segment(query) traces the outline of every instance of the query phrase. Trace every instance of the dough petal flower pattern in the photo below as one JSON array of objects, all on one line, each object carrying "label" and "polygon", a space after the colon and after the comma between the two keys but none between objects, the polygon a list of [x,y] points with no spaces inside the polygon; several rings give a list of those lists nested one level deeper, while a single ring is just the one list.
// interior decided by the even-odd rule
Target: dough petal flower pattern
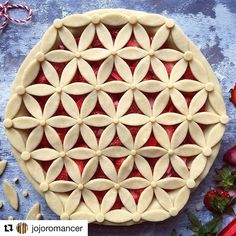
[{"label": "dough petal flower pattern", "polygon": [[128,225],[144,221],[162,221],[172,216],[176,216],[188,201],[191,192],[207,174],[217,155],[228,118],[218,82],[207,61],[196,47],[173,21],[159,15],[126,10],[98,10],[86,13],[68,16],[63,19],[57,19],[46,32],[37,46],[32,50],[19,70],[10,99],[6,108],[4,125],[15,156],[26,176],[47,201],[49,207],[62,219],[81,219],[103,224]]}]

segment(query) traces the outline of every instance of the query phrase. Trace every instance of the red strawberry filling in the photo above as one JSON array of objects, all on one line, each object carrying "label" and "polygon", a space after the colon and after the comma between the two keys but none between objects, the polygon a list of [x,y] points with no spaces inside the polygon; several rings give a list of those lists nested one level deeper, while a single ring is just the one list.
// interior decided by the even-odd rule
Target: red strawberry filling
[{"label": "red strawberry filling", "polygon": [[[34,83],[50,84],[41,70]],[[112,161],[117,171],[118,171],[126,157],[119,158],[110,158]],[[152,133],[144,146],[160,146]],[[77,104],[79,110],[80,110],[86,95],[79,96],[71,96]],[[60,77],[64,68],[67,63],[53,63],[53,65]],[[60,174],[57,178],[57,180],[71,180],[65,168],[64,167]],[[114,67],[108,81],[118,80],[119,81],[122,79],[115,69]],[[78,82],[87,82],[78,71],[77,71],[71,83]],[[150,70],[143,80],[159,80],[150,67]],[[170,100],[163,113],[168,112],[178,112],[178,111]],[[171,125],[173,126],[163,126],[170,138],[170,140],[177,126]],[[138,189],[130,191],[136,203],[137,202],[143,189]],[[133,47],[140,47],[133,34],[126,46]],[[134,101],[127,113],[142,113]],[[88,160],[74,160],[81,172],[82,172]],[[127,126],[134,139],[135,138],[140,128],[136,126]],[[93,177],[93,179],[98,178],[107,178],[100,167],[99,167]],[[122,95],[123,94],[110,94],[116,108]],[[196,80],[188,67],[182,79]],[[65,136],[69,129],[56,129],[62,142],[63,142]],[[174,62],[163,62],[169,75],[170,75],[172,69],[175,64]],[[62,104],[60,103],[55,115],[68,115],[65,110]],[[109,146],[123,146],[117,134]],[[178,176],[170,164],[164,176]],[[90,48],[97,47],[104,47],[96,36],[91,44]],[[91,114],[105,114],[101,106],[97,104]],[[83,139],[80,135],[74,147],[87,147]],[[152,105],[158,93],[145,93],[151,104]],[[95,128],[91,127],[99,141],[102,131],[103,133],[104,128]],[[102,62],[89,62],[96,74]],[[100,203],[107,191],[94,191]],[[51,147],[45,136],[44,136],[39,146],[40,148],[47,147]],[[139,61],[135,60],[133,61],[126,61],[129,65],[133,73]],[[142,177],[142,176],[135,166],[129,177]],[[120,209],[123,205],[119,197],[118,197],[112,209]],[[42,107],[43,108],[49,97],[36,97]],[[159,158],[146,158],[153,170],[154,166],[158,159]],[[182,93],[185,95],[188,105],[190,104],[191,100],[195,93]],[[40,163],[45,171],[47,171],[52,161],[45,161]],[[188,134],[183,143],[195,143]],[[114,40],[119,30],[115,30],[114,29],[111,33]],[[58,49],[67,50],[63,44],[58,45]],[[187,162],[192,159],[190,157],[186,158],[182,157],[185,162]],[[165,44],[162,48],[166,48],[169,46]],[[77,41],[78,43],[80,39],[78,36]],[[149,39],[152,39],[151,35]],[[203,106],[202,110],[204,110]]]}]

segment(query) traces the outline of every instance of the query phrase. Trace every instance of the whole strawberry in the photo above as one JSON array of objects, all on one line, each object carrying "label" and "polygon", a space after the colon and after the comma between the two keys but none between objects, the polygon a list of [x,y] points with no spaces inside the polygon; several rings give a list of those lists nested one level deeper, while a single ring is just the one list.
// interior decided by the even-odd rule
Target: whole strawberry
[{"label": "whole strawberry", "polygon": [[[236,189],[236,171],[230,170],[230,169],[226,167],[222,167],[224,168],[216,169],[216,180],[215,178],[218,187],[222,188],[226,190],[231,190],[227,192],[232,196],[231,192],[232,194]],[[235,198],[236,196],[236,194],[234,194]]]},{"label": "whole strawberry", "polygon": [[230,100],[236,107],[236,84],[235,82],[234,88],[230,90],[231,95]]},{"label": "whole strawberry", "polygon": [[223,157],[225,161],[231,165],[236,166],[236,145],[235,145],[229,149],[224,155]]},{"label": "whole strawberry", "polygon": [[221,189],[215,189],[207,192],[204,198],[204,203],[208,210],[212,211],[212,212],[217,214],[221,214],[225,212],[232,212],[232,208],[231,207],[233,203],[234,205],[235,199],[236,198],[231,197],[229,193],[228,192]]}]

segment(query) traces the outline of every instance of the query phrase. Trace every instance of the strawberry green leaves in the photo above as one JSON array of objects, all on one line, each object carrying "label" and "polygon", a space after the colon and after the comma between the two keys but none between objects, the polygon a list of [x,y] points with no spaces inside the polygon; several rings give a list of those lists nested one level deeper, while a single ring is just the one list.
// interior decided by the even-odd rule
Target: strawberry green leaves
[{"label": "strawberry green leaves", "polygon": [[189,229],[193,232],[192,236],[204,236],[202,235],[211,236],[216,235],[216,234],[221,228],[222,219],[218,216],[214,216],[211,220],[205,223],[203,223],[200,221],[198,219],[194,214],[190,213],[188,213],[188,217],[191,224],[189,225]]}]

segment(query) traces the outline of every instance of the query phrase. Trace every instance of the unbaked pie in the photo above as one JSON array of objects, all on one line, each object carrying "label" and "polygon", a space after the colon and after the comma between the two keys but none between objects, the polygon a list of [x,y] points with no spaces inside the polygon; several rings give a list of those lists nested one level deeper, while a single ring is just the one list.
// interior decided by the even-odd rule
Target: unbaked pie
[{"label": "unbaked pie", "polygon": [[191,192],[202,180],[208,172],[217,155],[228,118],[218,82],[208,63],[200,52],[172,20],[159,15],[126,10],[98,10],[87,13],[68,16],[63,19],[57,19],[26,58],[18,73],[9,102],[6,109],[4,125],[15,156],[28,179],[47,201],[49,207],[62,219],[81,219],[104,224],[120,224],[127,225],[145,221],[162,221],[172,216],[176,216],[188,201]]}]

